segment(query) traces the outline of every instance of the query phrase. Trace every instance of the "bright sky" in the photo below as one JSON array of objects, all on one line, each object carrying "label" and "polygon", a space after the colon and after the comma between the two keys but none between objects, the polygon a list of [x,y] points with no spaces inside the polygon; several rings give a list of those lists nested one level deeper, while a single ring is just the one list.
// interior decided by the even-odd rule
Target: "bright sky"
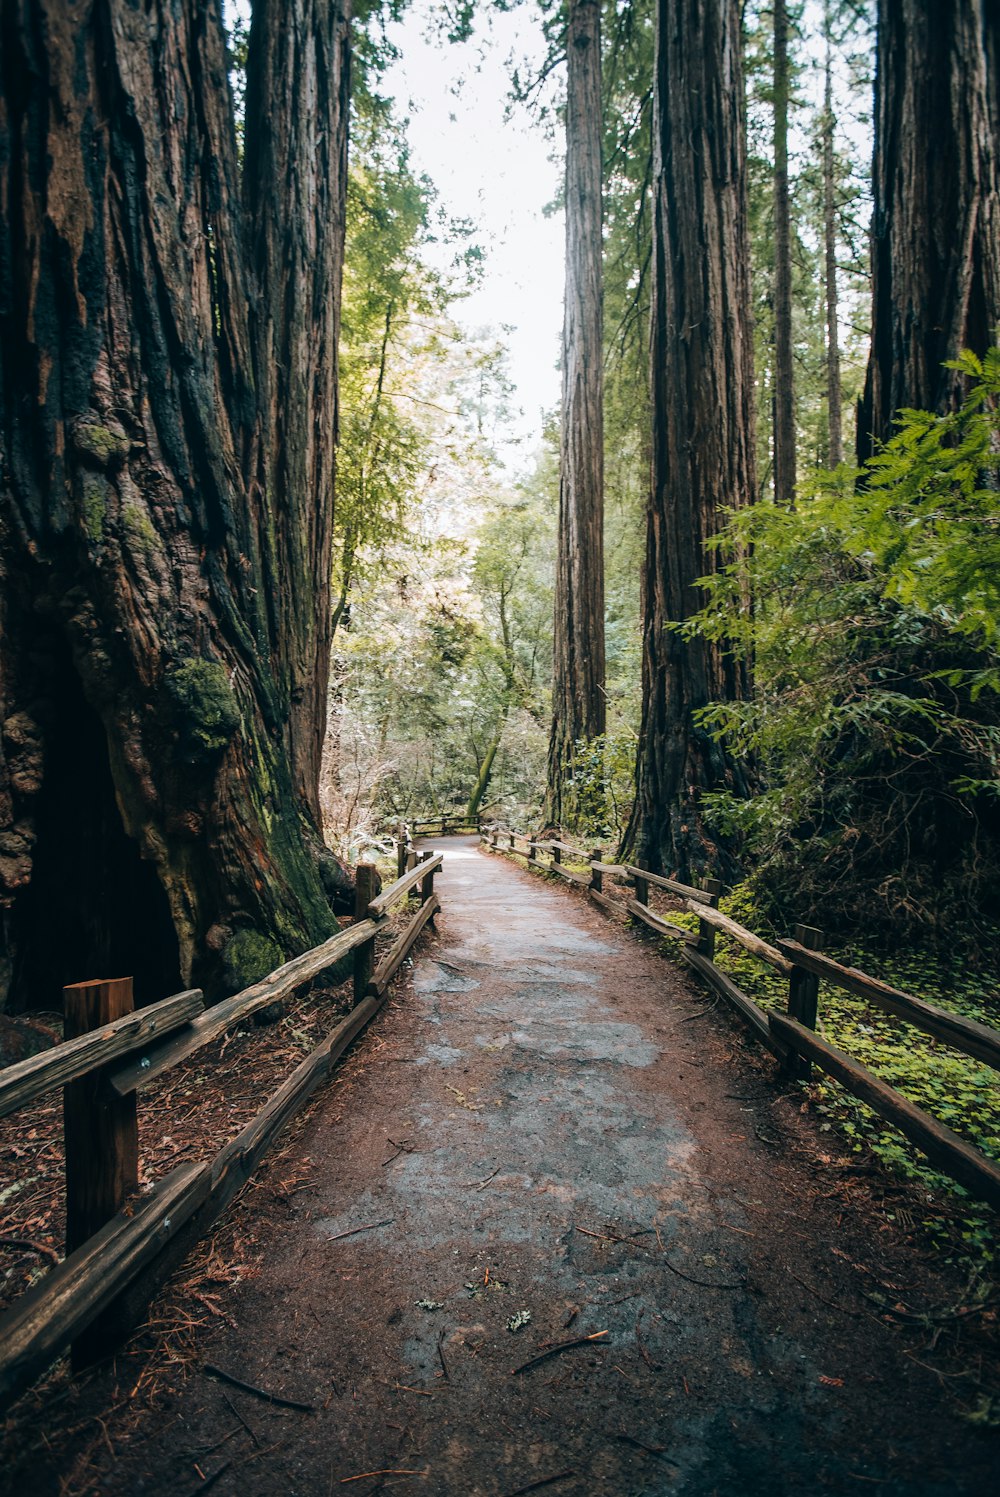
[{"label": "bright sky", "polygon": [[500,329],[509,353],[509,371],[523,415],[514,425],[528,450],[541,432],[542,413],[554,409],[560,397],[557,364],[562,321],[564,232],[562,211],[547,217],[543,211],[561,188],[562,164],[551,159],[554,147],[542,128],[519,109],[508,123],[504,118],[509,88],[507,57],[538,59],[543,48],[534,5],[492,15],[488,30],[468,44],[449,44],[441,37],[428,38],[429,0],[413,0],[403,21],[388,30],[402,57],[388,72],[383,89],[395,97],[397,114],[408,117],[413,166],[431,177],[447,214],[474,220],[487,258],[481,287],[455,309],[457,320],[468,330]]}]

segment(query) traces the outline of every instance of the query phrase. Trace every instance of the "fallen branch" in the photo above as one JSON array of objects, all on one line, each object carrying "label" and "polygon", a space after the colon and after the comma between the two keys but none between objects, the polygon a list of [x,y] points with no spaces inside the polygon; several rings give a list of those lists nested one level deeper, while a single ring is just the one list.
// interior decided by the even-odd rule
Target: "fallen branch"
[{"label": "fallen branch", "polygon": [[609,1334],[608,1330],[603,1330],[583,1337],[572,1338],[555,1344],[531,1358],[511,1371],[511,1375],[518,1375],[533,1368],[551,1357],[571,1349],[600,1340]]},{"label": "fallen branch", "polygon": [[316,1406],[269,1392],[257,1386],[239,1379],[213,1364],[206,1363],[203,1367],[204,1373],[227,1384],[273,1404],[304,1412],[316,1412]]},{"label": "fallen branch", "polygon": [[674,1266],[667,1258],[663,1257],[660,1261],[674,1274],[689,1283],[702,1287],[721,1290],[735,1290],[745,1287],[745,1279],[740,1279],[736,1284],[721,1284],[703,1280],[689,1275]]},{"label": "fallen branch", "polygon": [[521,1497],[525,1494],[555,1483],[576,1474],[575,1468],[569,1468],[547,1477],[540,1478],[514,1490],[508,1497]]},{"label": "fallen branch", "polygon": [[393,1224],[395,1219],[388,1219],[386,1220],[367,1224],[335,1234],[325,1239],[328,1242],[332,1242],[368,1231],[376,1229]]}]

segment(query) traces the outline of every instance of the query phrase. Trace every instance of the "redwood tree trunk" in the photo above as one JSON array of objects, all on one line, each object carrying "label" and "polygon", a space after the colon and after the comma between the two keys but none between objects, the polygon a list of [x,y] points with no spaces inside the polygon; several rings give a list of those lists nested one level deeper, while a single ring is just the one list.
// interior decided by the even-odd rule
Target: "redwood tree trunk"
[{"label": "redwood tree trunk", "polygon": [[796,445],[792,319],[791,223],[788,168],[788,115],[789,101],[788,16],[785,0],[774,0],[773,10],[774,190],[774,234],[775,256],[774,286],[775,354],[774,434],[774,497],[779,504],[794,504],[796,481]]},{"label": "redwood tree trunk", "polygon": [[[148,0],[141,8],[100,0],[3,0],[0,93],[0,556],[4,570],[0,788],[0,881],[6,954],[19,1000],[46,1001],[56,985],[125,965],[132,944],[162,952],[139,996],[155,996],[181,977],[218,989],[242,983],[334,929],[315,841],[298,813],[286,732],[288,705],[309,678],[295,620],[321,563],[292,548],[288,490],[263,491],[275,471],[286,485],[302,468],[257,457],[275,437],[273,421],[260,417],[260,359],[255,354],[226,55],[218,0]],[[338,276],[342,208],[301,228],[302,202],[274,172],[272,208],[284,233],[311,237],[299,268],[309,295],[313,263]],[[328,88],[341,102],[327,114],[328,194],[342,205],[343,115],[339,70],[347,66],[343,36],[327,45]],[[285,370],[288,430],[301,440],[303,400],[316,422],[331,385],[317,352],[302,388],[303,364]],[[276,83],[269,95],[273,118],[308,107]],[[309,481],[328,471],[316,452],[330,441],[318,433],[304,460]],[[92,823],[100,829],[88,865],[102,872],[87,877],[79,855]],[[317,313],[326,340],[336,322],[329,301]],[[319,519],[309,544],[321,547],[328,521]],[[262,269],[259,282],[272,302],[279,294]],[[305,23],[288,9],[289,33]]]},{"label": "redwood tree trunk", "polygon": [[554,619],[553,704],[544,820],[553,826],[572,825],[575,819],[572,770],[576,742],[596,738],[605,731],[605,666],[603,527],[603,355],[600,10],[598,0],[571,0],[567,36],[568,74],[566,114],[566,280],[563,342],[560,500]]},{"label": "redwood tree trunk", "polygon": [[980,355],[996,339],[1000,313],[1000,183],[998,179],[998,37],[1000,33],[1000,0],[965,0],[960,4],[943,4],[936,0],[878,0],[872,241],[873,301],[872,347],[858,423],[858,453],[860,462],[892,435],[894,414],[901,406],[945,412],[961,402],[962,384],[958,374],[941,366],[967,347]]},{"label": "redwood tree trunk", "polygon": [[653,456],[644,579],[643,712],[637,769],[637,797],[626,841],[644,866],[689,878],[710,871],[727,876],[735,869],[730,851],[712,838],[704,825],[701,798],[705,790],[743,789],[744,773],[694,720],[694,712],[714,700],[738,698],[746,690],[746,669],[702,637],[685,640],[669,625],[689,618],[703,600],[696,581],[716,564],[705,543],[720,529],[722,507],[749,504],[754,492],[754,412],[740,20],[737,0],[658,0],[654,98],[654,189],[652,344]]},{"label": "redwood tree trunk", "polygon": [[835,467],[843,461],[843,434],[839,334],[839,302],[837,272],[837,224],[836,220],[834,140],[835,120],[833,104],[830,0],[827,0],[824,18],[826,38],[824,89],[824,107],[822,121],[822,160],[825,284],[827,336],[828,466]]},{"label": "redwood tree trunk", "polygon": [[320,820],[318,785],[326,721],[331,637],[331,560],[337,403],[337,367],[344,233],[349,82],[347,10],[331,0],[255,0],[248,58],[243,176],[254,290],[251,317],[255,375],[261,412],[260,440],[256,448],[256,502],[266,507],[269,624],[274,675],[282,687],[287,746],[296,796],[318,827]]}]

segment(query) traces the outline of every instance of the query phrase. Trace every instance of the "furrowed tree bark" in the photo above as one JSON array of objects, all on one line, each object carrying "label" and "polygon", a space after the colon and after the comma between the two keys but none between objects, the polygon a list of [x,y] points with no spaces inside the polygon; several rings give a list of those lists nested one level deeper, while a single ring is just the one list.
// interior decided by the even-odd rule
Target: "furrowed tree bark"
[{"label": "furrowed tree bark", "polygon": [[603,523],[603,343],[600,11],[598,0],[570,0],[567,39],[566,170],[566,284],[564,313],[559,527],[554,612],[553,713],[548,756],[547,790],[543,815],[547,824],[573,826],[576,816],[572,779],[576,743],[597,738],[605,731],[605,669]]},{"label": "furrowed tree bark", "polygon": [[941,367],[966,347],[981,355],[997,338],[1000,321],[1000,183],[998,179],[998,48],[1000,44],[1000,0],[970,0],[954,5],[928,0],[878,0],[872,238],[873,335],[864,396],[859,411],[857,448],[861,463],[893,433],[893,417],[902,406],[946,413],[962,402],[962,381],[955,371]]},{"label": "furrowed tree bark", "polygon": [[[18,1000],[46,1001],[56,985],[91,975],[132,945],[153,954],[139,1000],[172,990],[180,977],[210,990],[240,987],[336,929],[314,848],[298,811],[284,723],[300,657],[275,589],[308,587],[279,532],[274,496],[246,482],[247,460],[273,435],[259,413],[227,58],[218,0],[153,0],[139,8],[97,0],[3,0],[0,87],[0,563],[4,567],[0,787],[0,876],[5,952]],[[288,419],[297,433],[302,388],[290,382]],[[273,212],[282,222],[289,184],[274,183]],[[314,258],[331,264],[315,226]]]},{"label": "furrowed tree bark", "polygon": [[835,117],[833,108],[831,19],[830,0],[827,0],[824,13],[825,46],[824,85],[824,102],[821,128],[824,237],[824,284],[826,308],[827,338],[826,359],[827,369],[828,441],[827,463],[830,468],[843,462],[843,433],[839,335],[839,300],[837,276],[837,235],[834,145]]},{"label": "furrowed tree bark", "polygon": [[243,181],[250,236],[250,260],[255,294],[251,303],[250,328],[261,420],[249,481],[266,513],[269,625],[273,671],[281,686],[287,745],[296,797],[316,826],[320,826],[319,779],[326,717],[332,625],[331,562],[337,420],[337,364],[346,204],[349,67],[348,4],[321,0],[255,0],[248,58]]},{"label": "furrowed tree bark", "polygon": [[792,312],[791,223],[788,168],[788,141],[789,77],[788,39],[789,25],[786,0],[773,0],[774,220],[775,267],[774,272],[775,374],[773,451],[774,497],[779,504],[794,505],[796,484],[796,444]]},{"label": "furrowed tree bark", "polygon": [[702,601],[696,581],[718,564],[705,544],[720,528],[723,506],[745,506],[754,496],[753,395],[740,18],[736,0],[658,0],[654,109],[652,368],[653,436],[652,488],[648,507],[643,612],[643,711],[637,767],[637,798],[624,844],[640,865],[690,881],[701,873],[730,877],[736,868],[731,850],[712,838],[704,823],[700,797],[706,790],[745,790],[745,773],[693,718],[710,701],[738,699],[747,689],[747,668],[701,637],[685,640],[669,625],[689,618]]}]

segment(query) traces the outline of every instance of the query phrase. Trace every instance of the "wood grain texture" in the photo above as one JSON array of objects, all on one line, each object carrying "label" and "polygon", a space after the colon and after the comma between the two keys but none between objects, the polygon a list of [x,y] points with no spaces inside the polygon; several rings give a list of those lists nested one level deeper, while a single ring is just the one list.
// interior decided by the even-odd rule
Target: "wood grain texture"
[{"label": "wood grain texture", "polygon": [[204,1011],[204,998],[199,989],[174,995],[69,1041],[65,1041],[49,1050],[0,1070],[0,1117],[7,1115],[44,1093],[180,1027]]},{"label": "wood grain texture", "polygon": [[443,854],[437,853],[423,861],[415,864],[413,868],[384,889],[377,897],[367,904],[369,918],[376,919],[382,918],[391,906],[416,886],[430,873],[439,869],[443,862]]}]

